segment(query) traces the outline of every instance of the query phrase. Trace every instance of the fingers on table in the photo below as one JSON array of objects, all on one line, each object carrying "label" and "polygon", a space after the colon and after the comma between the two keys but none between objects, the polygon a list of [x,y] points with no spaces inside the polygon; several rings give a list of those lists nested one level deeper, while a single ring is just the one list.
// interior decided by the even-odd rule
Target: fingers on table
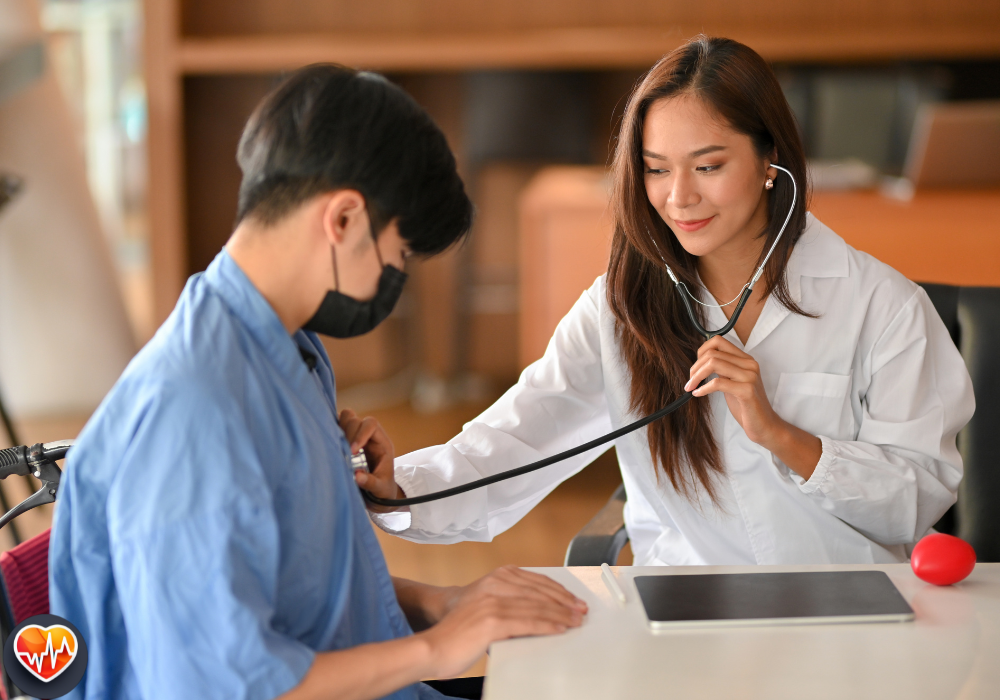
[{"label": "fingers on table", "polygon": [[582,622],[582,613],[578,610],[546,601],[505,596],[492,596],[482,602],[478,612],[492,628],[497,637],[509,637],[558,633],[568,628],[579,626]]},{"label": "fingers on table", "polygon": [[549,577],[512,566],[500,568],[495,573],[496,579],[510,585],[512,594],[527,595],[536,599],[549,600],[558,604],[580,610],[587,610],[586,603],[575,596],[564,587]]}]

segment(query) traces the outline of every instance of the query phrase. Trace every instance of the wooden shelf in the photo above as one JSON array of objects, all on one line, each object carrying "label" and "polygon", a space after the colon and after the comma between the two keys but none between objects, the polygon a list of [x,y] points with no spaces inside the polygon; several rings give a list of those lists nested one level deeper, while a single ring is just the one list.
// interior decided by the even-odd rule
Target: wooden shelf
[{"label": "wooden shelf", "polygon": [[[586,28],[474,34],[355,34],[263,35],[182,39],[175,48],[176,69],[183,74],[236,74],[277,72],[316,62],[330,61],[385,71],[439,71],[496,68],[569,69],[645,67],[698,32],[701,28],[676,26],[644,28]],[[1000,56],[1000,33],[992,27],[955,27],[933,29],[900,27],[890,32],[879,29],[848,32],[810,31],[761,32],[713,27],[713,33],[730,36],[752,46],[768,60],[805,62],[992,57]]]}]

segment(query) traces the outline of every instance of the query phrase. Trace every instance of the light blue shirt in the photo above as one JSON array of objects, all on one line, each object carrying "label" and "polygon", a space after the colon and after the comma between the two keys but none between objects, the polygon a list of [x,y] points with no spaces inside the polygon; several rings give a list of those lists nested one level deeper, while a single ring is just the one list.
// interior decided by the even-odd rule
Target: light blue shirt
[{"label": "light blue shirt", "polygon": [[[217,698],[226,700],[274,698],[299,684],[319,651],[343,649],[413,634],[396,600],[391,579],[351,472],[349,447],[336,421],[334,374],[316,335],[301,331],[289,337],[276,313],[224,250],[204,274],[192,276],[170,318],[129,366],[86,427],[69,455],[59,491],[50,549],[51,610],[77,625],[89,648],[89,666],[83,682],[69,697],[95,699]],[[400,700],[442,698],[437,692],[419,683],[388,696]],[[308,369],[299,348],[319,358],[314,370]]]}]

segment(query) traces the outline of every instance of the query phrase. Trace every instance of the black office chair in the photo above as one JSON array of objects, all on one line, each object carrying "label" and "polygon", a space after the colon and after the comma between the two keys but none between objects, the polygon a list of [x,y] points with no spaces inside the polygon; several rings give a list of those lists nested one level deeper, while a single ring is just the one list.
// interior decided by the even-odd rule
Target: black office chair
[{"label": "black office chair", "polygon": [[[963,458],[965,470],[957,502],[934,527],[939,531],[954,534],[971,543],[980,562],[1000,562],[1000,452],[994,439],[1000,437],[1000,287],[966,287],[921,283],[949,331],[964,359],[971,377],[977,404],[974,416],[958,437],[958,445]],[[565,566],[596,566],[605,562],[613,566],[628,539],[623,520],[623,509],[626,499],[624,487],[619,486],[608,502],[570,542],[565,559]]]}]

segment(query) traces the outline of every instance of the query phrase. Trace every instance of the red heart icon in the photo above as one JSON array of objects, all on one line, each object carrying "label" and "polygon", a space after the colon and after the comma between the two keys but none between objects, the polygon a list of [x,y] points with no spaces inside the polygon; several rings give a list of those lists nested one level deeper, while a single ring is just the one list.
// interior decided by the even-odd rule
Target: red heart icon
[{"label": "red heart icon", "polygon": [[48,682],[60,675],[72,662],[76,657],[79,646],[75,634],[68,627],[58,624],[47,627],[36,625],[27,625],[18,632],[14,645],[16,656],[21,665],[41,681]]},{"label": "red heart icon", "polygon": [[976,561],[976,555],[972,546],[959,538],[941,533],[933,533],[922,538],[914,547],[911,558],[911,566],[915,574],[924,581],[941,586],[954,584],[966,578],[973,571]]}]

